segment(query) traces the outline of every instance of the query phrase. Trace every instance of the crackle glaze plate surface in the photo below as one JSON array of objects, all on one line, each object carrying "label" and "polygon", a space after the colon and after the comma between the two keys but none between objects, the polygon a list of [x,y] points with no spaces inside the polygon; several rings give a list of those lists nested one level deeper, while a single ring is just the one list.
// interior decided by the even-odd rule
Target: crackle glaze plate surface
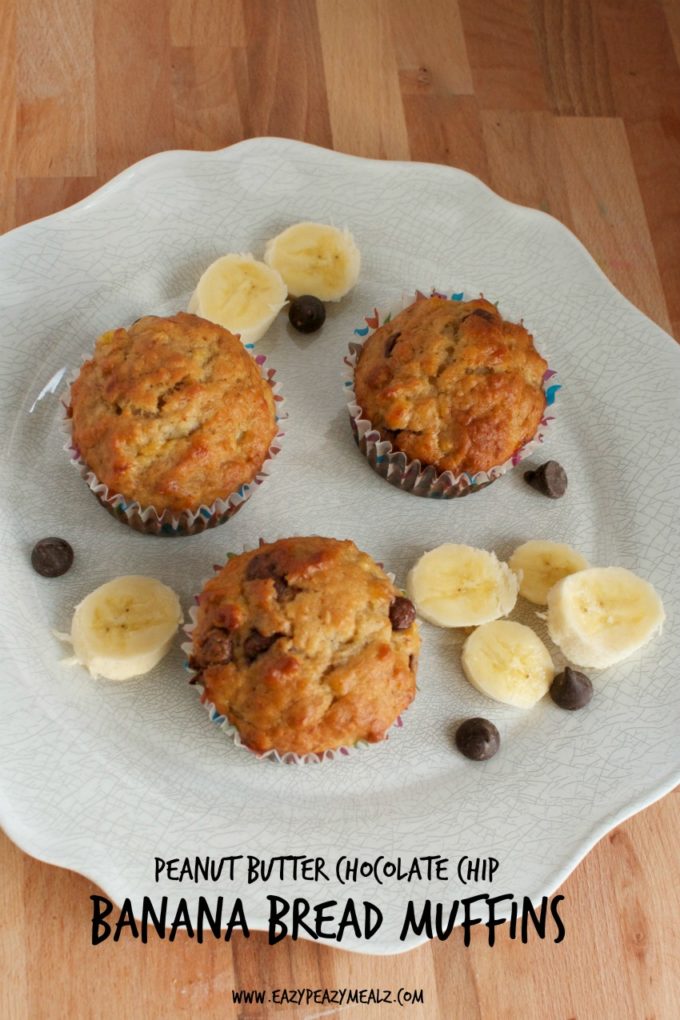
[{"label": "crackle glaze plate surface", "polygon": [[[265,927],[267,893],[323,900],[369,899],[384,912],[383,926],[372,941],[343,941],[343,947],[370,953],[399,952],[423,939],[397,937],[408,899],[443,901],[490,890],[487,884],[337,884],[154,883],[154,857],[309,854],[334,862],[339,856],[492,855],[501,861],[492,892],[537,898],[553,891],[605,831],[671,789],[680,775],[680,687],[677,683],[680,540],[676,511],[680,494],[680,352],[670,338],[617,292],[573,235],[547,215],[505,202],[469,174],[442,166],[361,160],[292,141],[257,138],[218,152],[166,152],[138,163],[79,205],[0,237],[1,601],[0,819],[15,842],[38,858],[84,873],[118,901],[167,894],[171,899],[242,895],[251,928]],[[456,634],[424,624],[418,696],[387,742],[342,760],[299,767],[260,762],[223,737],[186,682],[179,645],[147,677],[120,684],[93,680],[81,669],[59,664],[66,651],[51,631],[67,629],[74,606],[87,592],[115,575],[144,572],[174,587],[188,610],[194,592],[226,552],[297,532],[349,537],[404,581],[409,567],[423,551],[448,540],[494,549],[502,558],[526,538],[568,541],[594,564],[622,564],[653,582],[664,600],[668,618],[663,635],[638,656],[595,676],[596,697],[585,712],[564,713],[547,698],[529,713],[487,701],[464,681]],[[285,441],[269,477],[235,518],[213,531],[183,540],[137,535],[104,512],[67,460],[58,423],[63,382],[102,331],[144,315],[183,309],[204,266],[224,251],[250,251],[261,257],[267,238],[302,218],[349,225],[364,255],[360,283],[347,299],[331,307],[323,331],[308,338],[292,333],[283,314],[258,347],[276,369],[286,400]],[[425,500],[396,490],[375,474],[354,446],[342,388],[342,363],[348,342],[374,308],[410,291],[430,288],[485,293],[508,317],[523,317],[562,385],[544,446],[526,464],[553,457],[564,464],[571,480],[566,498],[551,502],[528,488],[519,469],[472,496],[450,501]],[[451,747],[454,721],[473,714],[490,717],[502,732],[502,751],[486,764],[470,763]],[[28,553],[36,539],[55,533],[75,547],[76,563],[65,577],[47,581],[31,571]],[[512,616],[545,630],[527,605]]]}]

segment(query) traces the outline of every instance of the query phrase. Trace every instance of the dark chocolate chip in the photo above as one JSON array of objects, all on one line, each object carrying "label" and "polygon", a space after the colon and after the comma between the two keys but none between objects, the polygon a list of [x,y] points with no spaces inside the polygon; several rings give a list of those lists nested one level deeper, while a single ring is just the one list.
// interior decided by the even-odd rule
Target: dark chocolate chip
[{"label": "dark chocolate chip", "polygon": [[555,499],[562,497],[566,491],[568,482],[567,475],[564,469],[558,462],[551,460],[533,470],[529,470],[524,473],[525,481],[535,489],[550,498]]},{"label": "dark chocolate chip", "polygon": [[390,357],[395,346],[398,340],[401,335],[401,332],[396,332],[391,335],[386,342],[384,354],[385,357]]},{"label": "dark chocolate chip", "polygon": [[483,761],[493,757],[500,747],[500,735],[495,725],[488,720],[480,717],[475,717],[465,720],[458,728],[455,735],[456,746],[463,755],[472,760]]},{"label": "dark chocolate chip", "polygon": [[248,662],[251,662],[268,650],[281,635],[277,634],[266,636],[256,630],[252,630],[244,642],[243,648],[244,654]]},{"label": "dark chocolate chip", "polygon": [[37,542],[31,553],[31,562],[35,571],[45,577],[57,577],[62,575],[70,569],[74,559],[73,550],[69,543],[59,537],[48,537]]},{"label": "dark chocolate chip", "polygon": [[563,672],[557,674],[554,679],[550,688],[550,695],[554,702],[560,707],[567,710],[576,710],[584,707],[591,701],[593,694],[592,682],[586,675],[567,666]]},{"label": "dark chocolate chip", "polygon": [[488,311],[484,309],[479,308],[470,313],[470,314],[484,319],[488,321],[494,321],[494,315]]},{"label": "dark chocolate chip", "polygon": [[215,665],[226,665],[232,659],[232,640],[228,631],[220,628],[212,628],[204,637],[196,656],[189,661],[192,668],[203,668]]},{"label": "dark chocolate chip", "polygon": [[317,297],[310,295],[302,295],[291,302],[289,309],[289,322],[297,331],[307,334],[317,331],[324,323],[326,316],[326,311],[323,303]]},{"label": "dark chocolate chip", "polygon": [[404,597],[398,596],[391,604],[389,610],[389,616],[393,629],[397,631],[408,629],[415,620],[416,616],[416,611],[411,601]]},{"label": "dark chocolate chip", "polygon": [[247,566],[245,576],[246,580],[267,579],[273,579],[277,597],[280,601],[291,601],[295,596],[297,591],[289,586],[285,573],[278,564],[274,554],[268,552],[257,555],[251,559]]},{"label": "dark chocolate chip", "polygon": [[249,562],[246,569],[245,576],[245,580],[266,579],[277,576],[279,569],[276,563],[276,559],[272,553],[259,553],[252,558]]},{"label": "dark chocolate chip", "polygon": [[284,571],[279,565],[274,554],[270,553],[261,553],[251,559],[246,570],[246,580],[265,579],[273,579],[277,598],[281,601],[291,601],[298,594],[298,589],[290,586]]},{"label": "dark chocolate chip", "polygon": [[417,657],[414,653],[409,656],[409,670],[415,673],[417,668]]}]

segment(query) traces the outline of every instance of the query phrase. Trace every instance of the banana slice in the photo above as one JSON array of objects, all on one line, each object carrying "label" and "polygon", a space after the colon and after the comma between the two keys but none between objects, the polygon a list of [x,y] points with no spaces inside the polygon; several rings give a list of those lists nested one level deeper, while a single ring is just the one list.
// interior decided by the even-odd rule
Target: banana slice
[{"label": "banana slice", "polygon": [[214,261],[203,273],[189,302],[188,310],[223,327],[240,336],[242,343],[254,343],[264,335],[287,300],[287,287],[278,272],[248,254],[227,254]]},{"label": "banana slice", "polygon": [[531,708],[547,693],[555,675],[555,669],[549,651],[532,629],[515,621],[497,620],[479,627],[465,640],[462,653],[462,663],[465,674],[470,683],[483,694],[497,701],[520,708]]},{"label": "banana slice", "polygon": [[597,668],[605,668],[621,661],[639,650],[661,630],[665,615],[662,602],[652,585],[625,568],[617,567],[603,567],[584,570],[565,578],[554,586],[549,593],[547,620],[550,637],[560,647],[566,658],[576,665]]},{"label": "banana slice", "polygon": [[444,544],[424,554],[409,573],[407,581],[408,594],[422,617],[432,623],[444,627],[461,627],[476,626],[511,613],[517,599],[519,579],[507,565],[499,561],[493,552],[457,544]]},{"label": "banana slice", "polygon": [[266,263],[280,273],[288,289],[290,296],[312,295],[323,301],[338,301],[354,287],[359,277],[361,261],[360,253],[350,232],[328,225],[311,222],[300,222],[288,228],[267,243],[264,258]]},{"label": "banana slice", "polygon": [[153,578],[137,575],[125,575],[105,583],[86,597],[76,608],[72,622],[70,639],[73,645],[75,659],[94,676],[114,680],[124,680],[147,673],[164,657],[183,618],[178,597],[171,589]]},{"label": "banana slice", "polygon": [[544,540],[531,540],[519,546],[513,553],[508,562],[509,568],[521,576],[519,594],[532,603],[543,606],[547,604],[548,593],[553,586],[564,577],[589,567],[588,561],[567,544]]}]

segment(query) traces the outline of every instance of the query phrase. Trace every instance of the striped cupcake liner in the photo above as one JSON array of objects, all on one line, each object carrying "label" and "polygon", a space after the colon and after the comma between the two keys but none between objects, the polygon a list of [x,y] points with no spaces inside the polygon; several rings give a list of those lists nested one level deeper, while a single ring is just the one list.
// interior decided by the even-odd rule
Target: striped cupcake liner
[{"label": "striped cupcake liner", "polygon": [[[427,498],[448,499],[465,496],[487,487],[522,461],[543,442],[549,425],[555,416],[546,412],[553,407],[557,391],[562,387],[555,382],[556,372],[550,368],[546,370],[542,383],[546,401],[546,411],[533,438],[519,449],[503,463],[473,474],[466,472],[457,475],[450,471],[439,472],[433,465],[424,465],[417,459],[409,459],[405,453],[394,449],[391,441],[383,439],[380,432],[363,414],[354,390],[354,372],[359,355],[370,332],[387,323],[415,300],[427,296],[418,290],[414,295],[404,296],[382,309],[374,308],[373,313],[365,317],[365,324],[353,330],[358,340],[350,342],[348,354],[344,358],[344,373],[343,386],[355,441],[373,469],[390,484],[406,492]],[[473,300],[465,291],[446,293],[432,289],[431,295],[458,301]]]},{"label": "striped cupcake liner", "polygon": [[[71,386],[79,374],[79,369],[68,380],[68,390],[62,401],[63,415],[61,426],[67,440],[63,446],[71,462],[101,505],[119,521],[142,533],[165,537],[182,537],[200,533],[223,524],[236,514],[268,476],[273,461],[280,451],[284,434],[279,425],[289,416],[283,409],[284,400],[279,383],[275,381],[275,369],[266,367],[267,358],[263,355],[252,355],[263,378],[271,388],[276,410],[277,433],[269,447],[265,460],[253,479],[230,494],[215,501],[210,505],[201,505],[198,509],[175,512],[166,510],[160,512],[153,506],[144,507],[137,501],[129,501],[122,494],[110,492],[108,486],[99,480],[83,459],[72,438],[72,422],[68,414]],[[252,353],[252,344],[246,345]]]}]

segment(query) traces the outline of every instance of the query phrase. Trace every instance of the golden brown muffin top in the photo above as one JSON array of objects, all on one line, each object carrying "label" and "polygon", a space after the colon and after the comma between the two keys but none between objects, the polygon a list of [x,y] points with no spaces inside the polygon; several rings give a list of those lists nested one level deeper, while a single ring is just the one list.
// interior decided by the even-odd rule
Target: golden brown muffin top
[{"label": "golden brown muffin top", "polygon": [[71,389],[72,438],[85,463],[112,493],[120,493],[128,500],[163,511],[195,510],[229,495],[254,478],[263,463],[277,428],[272,390],[239,340],[224,328],[193,315],[180,313],[170,317],[145,316],[130,327],[105,332],[97,341],[93,357],[84,363]]},{"label": "golden brown muffin top", "polygon": [[200,672],[206,698],[237,727],[243,743],[259,752],[275,750],[303,755],[355,744],[359,740],[378,742],[415,696],[415,677],[420,639],[412,603],[403,598],[381,568],[351,542],[313,536],[284,539],[230,559],[218,574],[207,582],[200,596],[190,666]]},{"label": "golden brown muffin top", "polygon": [[462,302],[432,297],[419,299],[373,333],[364,344],[355,369],[355,394],[364,415],[398,451],[442,471],[475,473],[503,463],[535,435],[546,405],[541,383],[548,363],[535,351],[532,337],[523,325],[504,321],[495,306],[484,299]]}]

